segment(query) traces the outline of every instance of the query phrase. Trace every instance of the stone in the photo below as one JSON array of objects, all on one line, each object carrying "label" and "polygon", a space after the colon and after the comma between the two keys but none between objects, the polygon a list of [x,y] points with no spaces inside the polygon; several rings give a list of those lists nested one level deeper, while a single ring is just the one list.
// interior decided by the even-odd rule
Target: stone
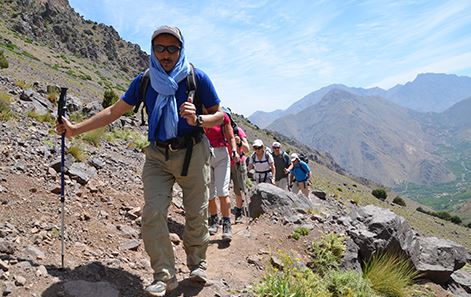
[{"label": "stone", "polygon": [[135,239],[131,239],[133,240],[128,240],[128,241],[121,245],[121,249],[124,250],[130,250],[137,251],[138,248],[141,244],[141,240]]},{"label": "stone", "polygon": [[113,285],[107,282],[99,281],[101,282],[93,282],[82,280],[78,280],[74,281],[68,281],[64,283],[64,290],[65,296],[76,297],[119,297],[120,293]]},{"label": "stone", "polygon": [[73,163],[69,169],[68,172],[71,178],[75,180],[82,185],[84,185],[88,183],[90,179],[96,175],[97,173],[96,169],[93,167],[81,162],[77,163]]}]

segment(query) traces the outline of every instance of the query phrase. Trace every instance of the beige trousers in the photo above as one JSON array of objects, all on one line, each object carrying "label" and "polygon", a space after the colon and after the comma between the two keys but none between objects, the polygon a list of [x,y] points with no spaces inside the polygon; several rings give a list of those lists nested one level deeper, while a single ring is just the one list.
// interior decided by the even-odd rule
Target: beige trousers
[{"label": "beige trousers", "polygon": [[186,221],[183,236],[183,243],[187,256],[187,264],[190,269],[198,267],[206,268],[206,252],[209,241],[208,225],[207,225],[210,171],[209,163],[211,154],[209,142],[204,135],[202,141],[194,145],[187,176],[180,176],[182,168],[186,150],[169,151],[169,160],[165,161],[165,148],[150,146],[145,150],[146,158],[143,170],[144,197],[145,201],[142,218],[142,233],[145,249],[149,256],[154,273],[154,279],[165,281],[175,276],[175,260],[167,223],[167,216],[172,197],[172,187],[176,181],[183,190],[183,203]]}]

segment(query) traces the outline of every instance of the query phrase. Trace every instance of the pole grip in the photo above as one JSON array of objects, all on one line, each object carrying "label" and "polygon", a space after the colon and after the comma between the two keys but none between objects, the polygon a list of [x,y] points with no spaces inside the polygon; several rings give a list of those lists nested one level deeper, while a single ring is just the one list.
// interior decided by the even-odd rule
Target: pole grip
[{"label": "pole grip", "polygon": [[64,87],[61,87],[61,91],[59,100],[58,104],[58,108],[57,119],[59,123],[62,123],[62,117],[65,116],[66,110],[66,94],[68,89]]}]

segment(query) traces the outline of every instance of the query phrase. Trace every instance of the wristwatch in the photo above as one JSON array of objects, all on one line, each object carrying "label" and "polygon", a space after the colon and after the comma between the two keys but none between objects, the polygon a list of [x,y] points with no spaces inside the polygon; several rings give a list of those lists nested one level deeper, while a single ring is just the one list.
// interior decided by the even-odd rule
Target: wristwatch
[{"label": "wristwatch", "polygon": [[196,120],[196,125],[197,127],[201,127],[203,124],[203,120],[202,115],[197,115]]}]

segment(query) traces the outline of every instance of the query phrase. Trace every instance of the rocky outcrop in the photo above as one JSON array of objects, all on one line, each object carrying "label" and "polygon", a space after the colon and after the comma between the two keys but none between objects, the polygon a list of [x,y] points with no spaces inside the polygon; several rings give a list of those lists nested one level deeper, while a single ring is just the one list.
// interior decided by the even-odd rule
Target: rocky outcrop
[{"label": "rocky outcrop", "polygon": [[417,271],[421,272],[421,277],[442,285],[450,281],[450,277],[454,272],[463,267],[470,258],[469,252],[462,246],[452,241],[430,237],[422,237],[416,233],[402,217],[398,216],[387,209],[383,209],[369,204],[368,206],[356,209],[351,213],[350,218],[341,220],[347,227],[347,232],[357,246],[359,263],[365,261],[374,253],[381,251],[389,251],[398,252],[409,258],[414,265]]}]

